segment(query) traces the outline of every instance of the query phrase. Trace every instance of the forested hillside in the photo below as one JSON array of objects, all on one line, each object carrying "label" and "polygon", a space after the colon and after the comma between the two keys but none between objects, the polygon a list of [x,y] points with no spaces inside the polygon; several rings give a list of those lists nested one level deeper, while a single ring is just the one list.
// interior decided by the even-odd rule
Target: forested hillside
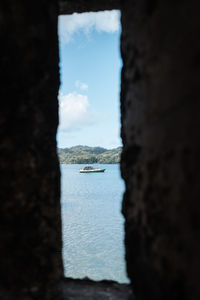
[{"label": "forested hillside", "polygon": [[120,162],[121,149],[123,149],[120,147],[112,149],[107,149],[99,147],[79,146],[73,146],[75,147],[67,148],[59,148],[57,149],[59,158],[61,164],[91,164],[95,163],[102,164],[115,164]]}]

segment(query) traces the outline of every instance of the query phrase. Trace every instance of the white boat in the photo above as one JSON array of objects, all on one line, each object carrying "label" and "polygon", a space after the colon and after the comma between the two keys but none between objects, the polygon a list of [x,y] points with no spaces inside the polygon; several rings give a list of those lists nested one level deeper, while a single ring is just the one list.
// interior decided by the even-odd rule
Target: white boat
[{"label": "white boat", "polygon": [[95,173],[104,172],[105,170],[106,169],[94,168],[90,166],[85,166],[84,168],[79,170],[80,173]]}]

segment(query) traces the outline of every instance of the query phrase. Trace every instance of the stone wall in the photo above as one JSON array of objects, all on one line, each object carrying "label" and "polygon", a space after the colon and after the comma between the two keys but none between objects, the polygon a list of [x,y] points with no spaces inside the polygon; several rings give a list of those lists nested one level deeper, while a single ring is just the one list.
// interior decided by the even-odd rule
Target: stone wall
[{"label": "stone wall", "polygon": [[58,159],[56,153],[56,133],[58,120],[57,105],[57,96],[59,84],[58,63],[57,18],[57,4],[55,0],[15,1],[6,1],[2,0],[0,6],[1,41],[0,54],[1,81],[0,97],[1,101],[0,118],[0,180],[1,184],[0,191],[0,240],[0,299],[24,299],[21,293],[40,295],[39,299],[44,299],[41,293],[45,291],[45,286],[55,284],[63,275],[61,256],[61,225],[59,196],[60,191]]},{"label": "stone wall", "polygon": [[200,299],[200,262],[199,258],[200,244],[200,193],[199,176],[200,162],[199,158],[200,148],[199,130],[200,126],[199,112],[200,108],[199,94],[200,90],[200,44],[198,39],[200,32],[199,12],[200,6],[199,1],[135,1],[127,0],[122,2],[122,42],[121,46],[123,61],[121,101],[123,150],[121,170],[126,183],[126,191],[123,203],[123,212],[126,219],[126,254],[128,274],[131,279],[137,299]]},{"label": "stone wall", "polygon": [[[152,299],[161,300],[196,300],[200,298],[200,289],[199,285],[200,271],[199,253],[200,249],[199,160],[200,147],[199,140],[200,119],[199,114],[200,42],[199,1],[195,0],[188,1],[146,0],[137,1],[125,0],[121,2],[122,18],[122,36],[121,45],[123,62],[121,100],[123,150],[121,168],[126,185],[126,190],[123,203],[123,212],[126,219],[126,252],[127,268],[137,300]],[[0,177],[0,238],[0,298],[5,300],[60,299],[64,283],[66,292],[67,281],[62,284],[63,270],[61,256],[62,245],[61,241],[60,192],[60,176],[56,151],[56,131],[58,122],[57,97],[59,85],[57,28],[58,9],[56,0],[25,1],[3,0],[0,4],[0,36],[2,41],[0,49],[1,83],[0,95],[2,100],[0,114],[0,164],[1,168]],[[60,0],[60,13],[67,13],[119,8],[119,1],[68,1]],[[98,293],[102,294],[102,284]],[[70,287],[75,286],[72,281]]]},{"label": "stone wall", "polygon": [[74,1],[72,0],[59,0],[59,13],[62,14],[71,14],[75,12],[77,13],[81,13],[85,12],[94,11],[109,10],[116,9],[120,9],[120,0],[100,0],[102,1],[90,0],[85,1],[81,0]]}]

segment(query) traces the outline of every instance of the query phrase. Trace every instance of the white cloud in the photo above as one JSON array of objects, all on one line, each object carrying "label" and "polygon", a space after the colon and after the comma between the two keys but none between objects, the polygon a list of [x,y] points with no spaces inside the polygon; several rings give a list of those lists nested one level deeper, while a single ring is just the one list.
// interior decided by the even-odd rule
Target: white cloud
[{"label": "white cloud", "polygon": [[96,29],[98,32],[102,32],[113,33],[119,30],[120,28],[120,11],[116,10],[111,10],[113,11],[108,11],[83,13],[79,14],[75,13],[71,15],[67,15],[59,16],[59,22],[58,26],[59,30],[59,35],[62,43],[67,43],[71,40],[73,35],[77,32],[82,30],[85,34],[88,34],[92,29]]},{"label": "white cloud", "polygon": [[79,94],[75,92],[66,95],[60,94],[59,95],[59,115],[60,119],[59,130],[64,131],[68,131],[80,128],[82,126],[91,124],[92,120],[92,114],[89,112],[88,107],[89,109],[89,104],[88,97],[85,95]]},{"label": "white cloud", "polygon": [[88,85],[87,84],[82,82],[78,80],[75,82],[75,86],[81,90],[85,91],[88,90]]}]

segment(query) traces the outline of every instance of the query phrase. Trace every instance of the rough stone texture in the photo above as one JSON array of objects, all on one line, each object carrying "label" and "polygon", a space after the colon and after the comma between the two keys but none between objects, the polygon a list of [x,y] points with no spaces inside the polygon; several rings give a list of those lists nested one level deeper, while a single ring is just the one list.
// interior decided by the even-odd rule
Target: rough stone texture
[{"label": "rough stone texture", "polygon": [[[59,181],[60,176],[56,151],[56,132],[58,120],[57,107],[57,96],[59,84],[58,67],[57,18],[57,4],[55,0],[15,1],[4,1],[0,2],[0,35],[1,39],[0,56],[1,81],[0,97],[1,101],[0,120],[0,183],[0,197],[1,201],[0,210],[0,294],[0,299],[11,299],[15,294],[15,299],[33,299],[21,295],[22,289],[24,294],[39,294],[40,290],[45,291],[45,287],[57,282],[63,274],[61,255],[61,225],[59,196],[60,192]],[[44,295],[39,299],[45,299]]]},{"label": "rough stone texture", "polygon": [[114,9],[120,9],[120,0],[100,0],[102,1],[90,0],[86,1],[80,0],[75,1],[71,0],[72,1],[63,0],[59,0],[59,13],[62,14],[71,14],[75,12],[77,13],[81,13],[91,11],[111,10]]},{"label": "rough stone texture", "polygon": [[101,281],[95,282],[86,278],[82,280],[78,279],[64,278],[56,285],[49,285],[43,288],[44,289],[37,290],[36,287],[32,287],[31,290],[25,289],[19,293],[17,289],[14,293],[7,290],[3,293],[1,290],[1,299],[8,300],[30,300],[34,299],[41,300],[43,299],[48,300],[85,300],[133,300],[135,299],[132,293],[132,289],[130,285],[124,284],[120,284],[116,282],[112,281]]},{"label": "rough stone texture", "polygon": [[122,48],[123,63],[121,100],[122,122],[122,133],[124,148],[122,156],[122,174],[126,184],[126,191],[123,203],[123,212],[126,219],[126,253],[128,274],[131,279],[137,299],[171,299],[200,299],[200,287],[199,283],[200,273],[200,187],[199,183],[200,171],[200,141],[199,136],[200,120],[199,116],[200,106],[199,96],[200,92],[200,42],[199,1],[151,1],[147,0],[137,1],[126,0],[122,2]]},{"label": "rough stone texture", "polygon": [[[199,158],[200,148],[199,130],[200,126],[199,112],[200,108],[199,94],[200,84],[200,42],[199,1],[135,0],[122,0],[122,51],[123,61],[121,98],[123,150],[121,168],[126,184],[126,191],[123,204],[123,212],[126,218],[126,253],[128,273],[135,291],[137,300],[152,299],[157,300],[200,299],[200,263],[199,259],[200,245],[200,191],[199,178],[200,162]],[[57,95],[59,86],[58,67],[57,23],[58,8],[56,0],[25,1],[3,0],[0,4],[0,36],[2,41],[0,49],[1,84],[0,95],[1,102],[0,119],[0,183],[0,257],[0,299],[15,300],[92,299],[126,299],[130,292],[130,287],[113,283],[96,283],[89,281],[62,280],[63,274],[61,255],[61,234],[59,172],[56,150],[57,108]],[[94,1],[60,1],[60,13],[91,11],[119,8],[118,1]]]},{"label": "rough stone texture", "polygon": [[86,300],[90,299],[95,300],[134,300],[133,294],[130,286],[126,284],[119,284],[115,282],[111,281],[105,281],[95,282],[87,279],[81,280],[68,279],[70,278],[63,280],[61,286],[63,290],[63,293],[67,300]]}]

